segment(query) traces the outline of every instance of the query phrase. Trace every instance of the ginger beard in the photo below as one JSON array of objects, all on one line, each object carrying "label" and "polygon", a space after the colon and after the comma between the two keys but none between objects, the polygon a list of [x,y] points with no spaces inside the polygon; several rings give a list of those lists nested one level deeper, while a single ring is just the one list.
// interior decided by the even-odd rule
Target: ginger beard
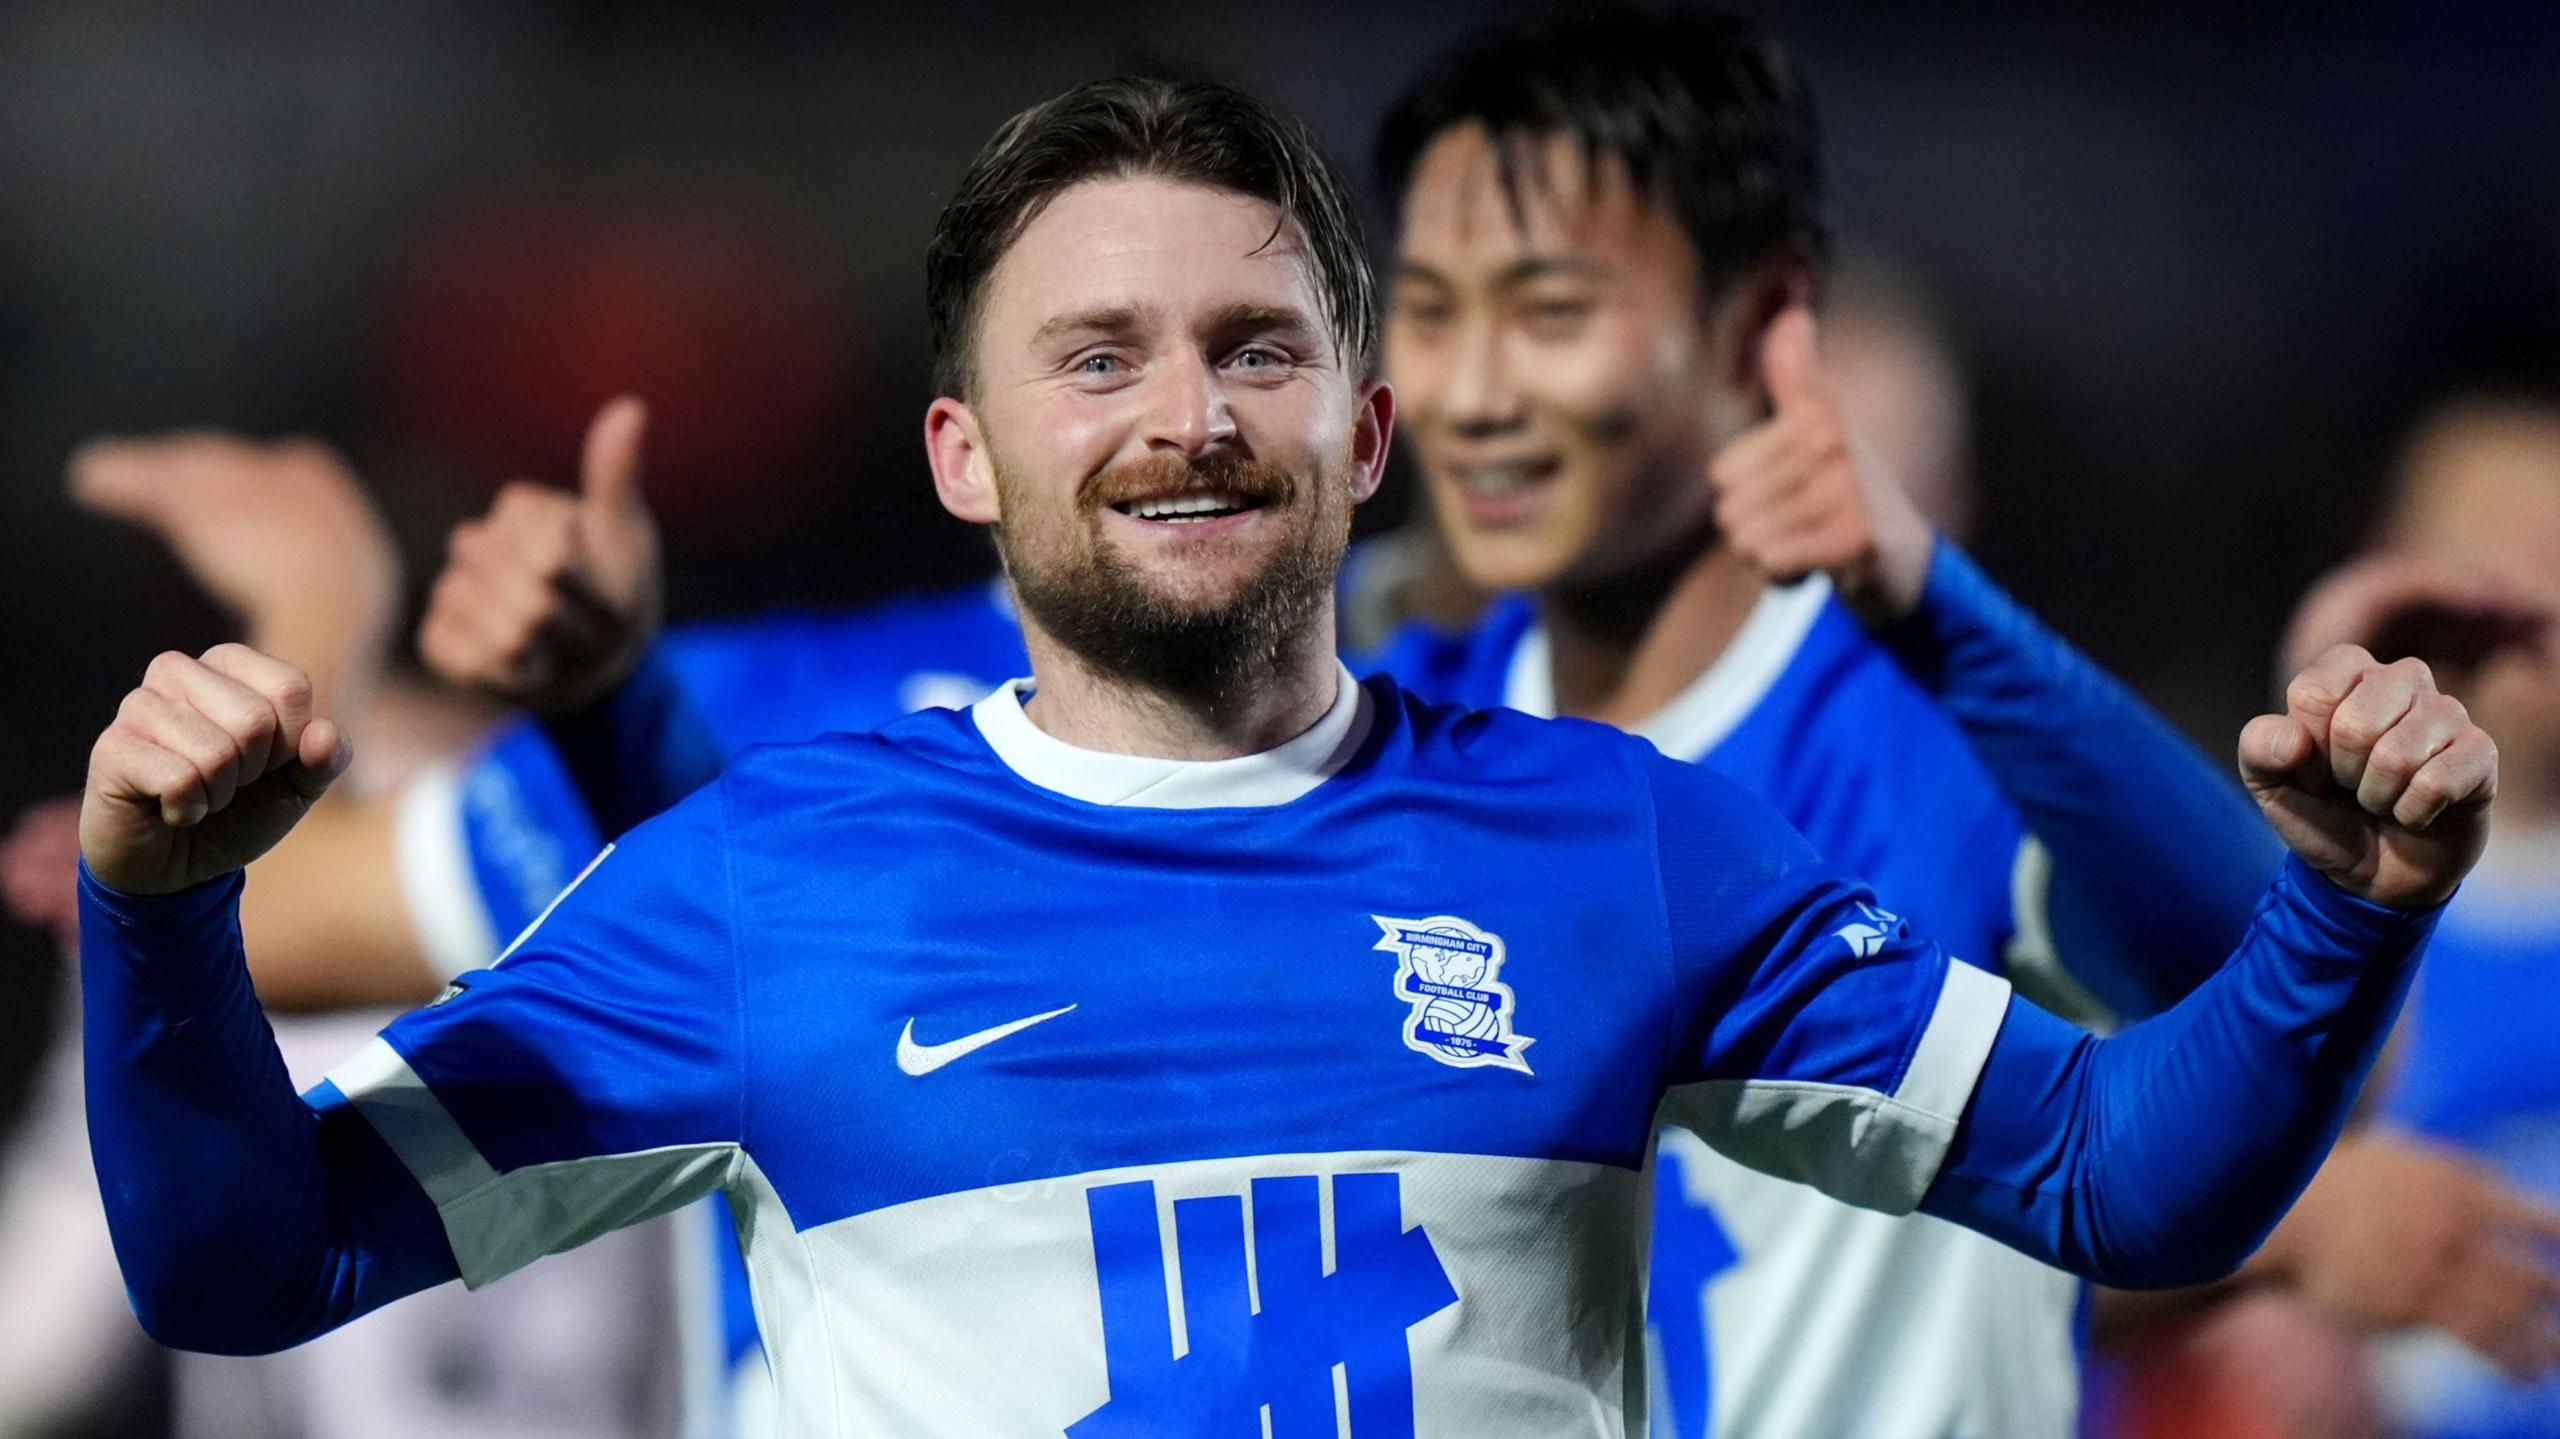
[{"label": "ginger beard", "polygon": [[[1023,614],[1104,676],[1142,687],[1218,700],[1272,670],[1289,643],[1321,619],[1350,537],[1350,459],[1348,449],[1337,463],[1304,475],[1227,451],[1193,457],[1153,456],[1098,471],[1081,481],[1066,512],[998,458],[994,471],[1003,520],[994,528],[998,547]],[[1203,536],[1148,564],[1135,559],[1105,533],[1113,508],[1174,495],[1230,495],[1255,510],[1255,522],[1245,534]],[[1166,525],[1176,538],[1184,525]]]}]

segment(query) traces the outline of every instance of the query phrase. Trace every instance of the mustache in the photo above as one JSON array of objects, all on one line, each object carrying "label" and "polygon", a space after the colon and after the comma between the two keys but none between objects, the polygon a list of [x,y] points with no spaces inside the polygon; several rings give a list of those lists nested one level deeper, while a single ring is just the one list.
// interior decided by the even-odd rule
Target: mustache
[{"label": "mustache", "polygon": [[1087,513],[1104,507],[1204,491],[1222,492],[1265,505],[1286,505],[1297,497],[1300,479],[1287,470],[1232,452],[1221,451],[1195,456],[1164,455],[1150,456],[1116,465],[1088,476],[1078,486],[1077,503]]}]

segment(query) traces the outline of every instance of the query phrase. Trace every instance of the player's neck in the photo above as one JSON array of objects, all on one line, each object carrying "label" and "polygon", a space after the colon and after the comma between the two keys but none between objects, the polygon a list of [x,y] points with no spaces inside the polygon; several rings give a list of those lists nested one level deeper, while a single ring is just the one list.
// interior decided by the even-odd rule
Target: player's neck
[{"label": "player's neck", "polygon": [[1730,645],[1766,586],[1766,578],[1722,543],[1711,543],[1600,587],[1555,588],[1539,595],[1539,609],[1547,632],[1556,712],[1633,729],[1644,724],[1703,675]]},{"label": "player's neck", "polygon": [[1328,600],[1314,622],[1266,651],[1221,667],[1216,683],[1177,686],[1152,683],[1102,669],[1044,631],[1030,615],[1023,615],[1023,630],[1036,688],[1024,711],[1045,734],[1081,749],[1182,760],[1230,759],[1270,751],[1314,727],[1337,699],[1340,665],[1335,648],[1333,611]]}]

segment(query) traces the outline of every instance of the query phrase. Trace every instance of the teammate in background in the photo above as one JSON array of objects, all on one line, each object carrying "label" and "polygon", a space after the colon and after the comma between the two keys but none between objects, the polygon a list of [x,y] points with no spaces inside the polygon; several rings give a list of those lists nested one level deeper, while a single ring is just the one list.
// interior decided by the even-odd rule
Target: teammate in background
[{"label": "teammate in background", "polygon": [[[2167,1014],[2103,1041],[2074,1032],[1912,935],[1728,783],[1603,729],[1428,709],[1336,662],[1330,580],[1389,439],[1365,265],[1342,193],[1296,127],[1223,87],[1126,81],[1086,85],[1007,124],[956,190],[928,259],[940,384],[926,439],[945,507],[995,529],[1021,606],[1037,682],[864,736],[760,752],[602,857],[503,963],[401,1023],[304,1101],[285,1084],[240,972],[236,872],[320,798],[347,753],[295,670],[240,646],[160,659],[98,746],[81,829],[93,1139],[137,1306],[171,1337],[219,1348],[284,1344],[459,1272],[477,1283],[718,1186],[754,1202],[746,1231],[790,1430],[1074,1433],[1321,1432],[1344,1407],[1365,1435],[1607,1428],[1643,1383],[1634,1298],[1652,1119],[1666,1100],[1730,1148],[1864,1202],[1956,1215],[2059,1261],[2146,1283],[2236,1264],[2317,1162],[2382,1039],[2430,918],[2478,851],[2495,752],[2418,668],[2333,651],[2242,736],[2243,766],[2267,814],[2297,847],[2228,964]],[[1419,980],[1421,951],[1482,961],[1479,986]]]},{"label": "teammate in background", "polygon": [[[1739,21],[1613,17],[1481,40],[1435,67],[1389,116],[1377,168],[1404,220],[1386,363],[1441,527],[1465,579],[1515,592],[1464,636],[1412,635],[1381,662],[1423,694],[1608,720],[1736,776],[1834,858],[1875,876],[1922,930],[1996,963],[2065,1011],[2089,1019],[2152,1011],[2210,973],[2222,936],[2245,922],[2261,829],[2234,792],[2157,719],[2009,602],[1931,527],[1847,431],[1820,364],[1811,307],[1828,248],[1817,136],[1804,79],[1773,39]],[[1675,1129],[1663,1136],[1652,1309],[1664,1358],[1658,1433],[2052,1434],[2069,1430],[2077,1404],[2076,1284],[1954,1227],[1825,1204],[1712,1154]],[[2516,1363],[2540,1364],[2547,1322],[2507,1291],[2550,1270],[2528,1257],[2451,1278],[2416,1314]],[[2270,1247],[2259,1266],[2316,1289],[2367,1256],[2295,1234]],[[2323,1181],[2356,1189],[2363,1210],[2405,1202],[2359,1150]],[[2163,807],[2182,816],[2175,847],[2133,816]]]},{"label": "teammate in background", "polygon": [[[2498,740],[2503,760],[2499,826],[2482,864],[2448,912],[2397,1044],[2397,1061],[2379,1102],[2385,1121],[2472,1157],[2546,1202],[2560,1201],[2560,1078],[2548,1039],[2560,1006],[2560,405],[2547,395],[2520,390],[2471,393],[2440,406],[2413,430],[2373,556],[2342,570],[2307,596],[2286,646],[2286,657],[2341,639],[2426,657]],[[2543,1363],[2496,1366],[2419,1335],[2386,1341],[2377,1351],[2376,1394],[2393,1430],[2435,1439],[2552,1439],[2560,1434],[2560,1383],[2547,1377],[2560,1287],[2517,1279],[2511,1305],[2533,1317],[2511,1326]],[[2477,1254],[2478,1240],[2420,1209],[2386,1231],[2368,1226],[2353,1234],[2377,1260],[2362,1283],[2455,1274],[2512,1258]]]},{"label": "teammate in background", "polygon": [[[382,519],[342,461],[314,441],[263,443],[201,433],[92,443],[70,464],[71,493],[82,506],[151,531],[262,650],[305,657],[316,694],[365,734],[367,761],[314,817],[313,830],[260,863],[259,886],[289,895],[334,873],[351,898],[331,916],[398,902],[363,883],[376,871],[325,846],[348,831],[329,812],[366,809],[415,765],[451,756],[488,717],[454,693],[385,680],[401,592],[398,557]],[[634,1230],[474,1304],[453,1293],[377,1318],[294,1354],[252,1359],[179,1354],[171,1383],[172,1429],[179,1439],[265,1439],[352,1434],[409,1439],[460,1433],[621,1439],[669,1431],[672,1415],[667,1233]],[[115,1271],[83,1130],[75,1000],[36,1113],[0,1174],[0,1434],[47,1432],[75,1406],[84,1376],[119,1372],[115,1357],[144,1348]],[[76,895],[76,849],[52,855],[41,810],[11,841],[0,861],[12,907],[71,938],[69,917],[47,911]],[[291,1068],[313,1079],[391,1016],[368,1011],[277,1019],[276,1035]],[[383,992],[379,976],[337,974],[321,964],[261,969],[255,983],[321,1001]],[[244,925],[265,936],[311,916],[267,901],[244,909]]]}]

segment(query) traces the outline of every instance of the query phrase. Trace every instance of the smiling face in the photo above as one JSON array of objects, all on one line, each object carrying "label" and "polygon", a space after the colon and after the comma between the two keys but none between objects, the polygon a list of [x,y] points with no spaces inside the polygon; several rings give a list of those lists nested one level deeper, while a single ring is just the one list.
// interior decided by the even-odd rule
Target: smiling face
[{"label": "smiling face", "polygon": [[1755,370],[1741,361],[1751,310],[1742,287],[1701,315],[1697,258],[1683,230],[1662,204],[1630,187],[1612,161],[1589,167],[1578,144],[1557,136],[1522,174],[1516,212],[1499,179],[1495,149],[1479,126],[1446,132],[1422,153],[1405,196],[1401,248],[1386,333],[1385,362],[1439,520],[1468,579],[1489,589],[1601,584],[1700,540],[1711,522],[1706,466],[1715,449],[1758,416]]},{"label": "smiling face", "polygon": [[944,505],[962,518],[992,525],[1026,616],[1104,670],[1158,679],[1285,640],[1330,619],[1330,586],[1348,538],[1351,512],[1377,485],[1392,409],[1385,388],[1347,371],[1303,256],[1275,206],[1235,193],[1151,177],[1090,180],[1063,191],[1032,220],[993,270],[977,322],[969,399],[937,400],[926,433]]}]

